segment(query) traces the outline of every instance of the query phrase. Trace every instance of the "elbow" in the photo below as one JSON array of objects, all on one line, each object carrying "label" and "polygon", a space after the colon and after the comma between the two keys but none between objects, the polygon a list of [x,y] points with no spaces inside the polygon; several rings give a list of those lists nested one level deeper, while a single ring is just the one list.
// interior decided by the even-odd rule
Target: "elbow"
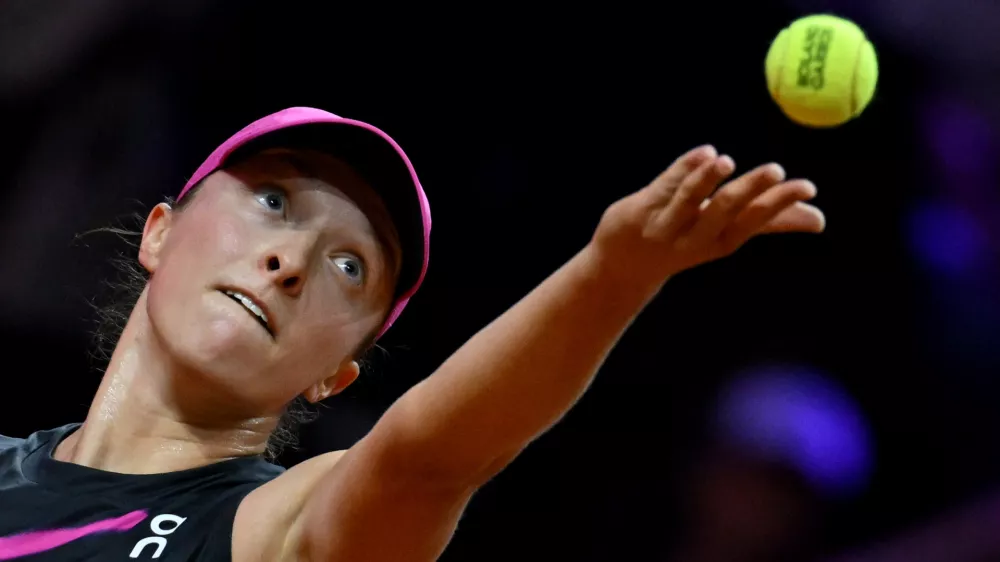
[{"label": "elbow", "polygon": [[520,451],[502,455],[497,458],[484,469],[475,476],[473,484],[476,488],[483,486],[491,480],[503,470],[516,458]]},{"label": "elbow", "polygon": [[490,481],[512,461],[515,455],[508,455],[481,463],[462,462],[448,456],[447,452],[441,452],[436,457],[433,453],[428,457],[425,452],[415,455],[387,455],[382,468],[386,476],[405,486],[437,491],[448,494],[473,492]]},{"label": "elbow", "polygon": [[403,486],[439,491],[447,494],[472,492],[486,484],[514,460],[520,451],[508,452],[487,457],[480,456],[481,451],[472,452],[454,444],[440,443],[433,439],[411,439],[398,435],[380,435],[374,431],[360,445],[369,450],[365,457],[375,459],[372,468],[379,472],[383,481],[391,481]]}]

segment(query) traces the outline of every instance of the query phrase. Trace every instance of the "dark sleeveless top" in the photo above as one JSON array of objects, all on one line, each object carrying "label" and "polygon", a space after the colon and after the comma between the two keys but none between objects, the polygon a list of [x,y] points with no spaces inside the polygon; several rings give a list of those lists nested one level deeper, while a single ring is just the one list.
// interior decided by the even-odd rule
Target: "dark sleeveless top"
[{"label": "dark sleeveless top", "polygon": [[26,439],[13,439],[0,436],[0,561],[41,562],[156,560],[160,562],[222,562],[231,560],[231,534],[236,511],[243,498],[257,487],[279,475],[284,470],[259,457],[239,458],[189,470],[151,475],[129,475],[108,472],[54,460],[52,454],[57,444],[79,426],[75,424],[53,430],[37,432]]}]

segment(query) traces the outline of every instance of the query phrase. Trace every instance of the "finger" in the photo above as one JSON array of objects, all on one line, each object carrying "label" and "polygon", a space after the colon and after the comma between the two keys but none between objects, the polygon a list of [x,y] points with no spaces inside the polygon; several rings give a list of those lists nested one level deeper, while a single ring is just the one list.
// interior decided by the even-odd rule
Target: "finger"
[{"label": "finger", "polygon": [[730,157],[724,155],[705,162],[696,170],[683,179],[674,197],[654,218],[657,231],[663,236],[669,237],[678,232],[687,230],[697,220],[700,209],[700,203],[722,182],[731,175],[735,168],[735,164]]},{"label": "finger", "polygon": [[782,181],[785,176],[785,170],[780,166],[774,163],[761,166],[729,182],[712,195],[710,202],[703,210],[696,225],[690,234],[692,239],[707,241],[717,238],[745,208],[760,195]]},{"label": "finger", "polygon": [[808,221],[814,221],[817,217],[809,210],[796,210],[796,204],[813,198],[816,194],[816,187],[808,180],[796,180],[777,185],[766,191],[749,204],[726,229],[720,237],[720,243],[727,249],[734,249],[756,234],[764,230],[767,225],[786,212],[785,219],[793,219],[800,222],[785,223],[785,227],[797,230],[796,226],[808,227],[823,226]]},{"label": "finger", "polygon": [[650,184],[649,188],[652,192],[656,204],[665,204],[669,202],[683,180],[706,162],[714,159],[717,155],[716,149],[710,145],[703,145],[689,151],[676,160]]},{"label": "finger", "polygon": [[825,231],[826,222],[825,215],[818,207],[802,202],[796,202],[791,206],[781,211],[757,232],[762,234],[795,232],[818,233]]}]

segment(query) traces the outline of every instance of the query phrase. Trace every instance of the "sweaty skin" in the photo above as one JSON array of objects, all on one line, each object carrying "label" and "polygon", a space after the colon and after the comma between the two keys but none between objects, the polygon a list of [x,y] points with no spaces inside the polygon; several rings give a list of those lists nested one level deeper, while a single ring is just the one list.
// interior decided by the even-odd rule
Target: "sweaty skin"
[{"label": "sweaty skin", "polygon": [[[559,420],[585,391],[604,360],[628,326],[673,274],[732,253],[750,238],[764,232],[822,232],[823,213],[804,202],[815,196],[815,186],[804,180],[786,181],[779,165],[765,165],[726,183],[736,165],[710,147],[700,147],[682,156],[648,186],[610,205],[590,242],[532,292],[467,342],[433,374],[399,398],[367,435],[349,450],[317,456],[252,492],[239,507],[233,533],[233,560],[418,561],[435,560],[448,544],[460,516],[475,490],[501,470],[529,443]],[[241,169],[213,174],[189,206],[177,214],[162,207],[150,214],[139,257],[153,276],[127,328],[83,429],[59,446],[58,458],[126,473],[177,470],[261,450],[285,403],[300,394],[315,402],[341,391],[357,377],[357,348],[377,328],[391,304],[400,255],[394,232],[374,192],[343,163],[304,153],[312,172],[287,163],[287,155],[271,153],[252,159]],[[274,319],[273,336],[219,288],[235,286],[252,294]],[[284,190],[287,207],[272,193],[275,182]]]}]

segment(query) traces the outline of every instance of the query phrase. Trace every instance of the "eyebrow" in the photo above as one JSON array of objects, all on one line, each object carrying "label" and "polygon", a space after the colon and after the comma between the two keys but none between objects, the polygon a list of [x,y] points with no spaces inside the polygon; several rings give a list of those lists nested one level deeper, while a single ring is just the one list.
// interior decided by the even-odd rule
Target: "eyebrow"
[{"label": "eyebrow", "polygon": [[291,167],[300,175],[304,177],[320,179],[321,177],[316,170],[303,159],[291,151],[285,152],[283,151],[276,154],[278,156]]}]

